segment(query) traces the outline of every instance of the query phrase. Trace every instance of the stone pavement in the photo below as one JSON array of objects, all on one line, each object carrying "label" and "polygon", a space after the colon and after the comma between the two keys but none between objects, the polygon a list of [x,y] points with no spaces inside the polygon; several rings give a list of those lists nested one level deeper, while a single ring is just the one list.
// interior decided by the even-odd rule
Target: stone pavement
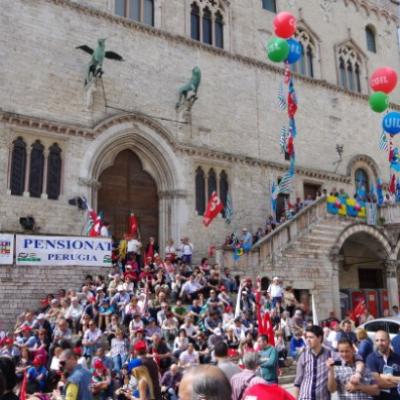
[{"label": "stone pavement", "polygon": [[[292,383],[288,383],[290,384],[283,384],[282,387],[283,387],[288,391],[293,394],[294,390],[293,391],[294,387]],[[336,393],[333,396],[332,394],[331,400],[338,400],[338,397]]]}]

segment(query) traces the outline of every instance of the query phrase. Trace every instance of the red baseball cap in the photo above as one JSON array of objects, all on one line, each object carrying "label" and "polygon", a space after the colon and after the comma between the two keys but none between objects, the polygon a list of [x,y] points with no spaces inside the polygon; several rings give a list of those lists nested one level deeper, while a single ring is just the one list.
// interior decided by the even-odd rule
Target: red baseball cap
[{"label": "red baseball cap", "polygon": [[43,361],[42,357],[39,355],[37,356],[35,356],[32,363],[33,363],[34,366],[38,366],[42,365]]},{"label": "red baseball cap", "polygon": [[147,350],[147,345],[145,341],[142,340],[137,342],[133,345],[133,349],[136,351],[142,351]]},{"label": "red baseball cap", "polygon": [[14,344],[14,340],[12,338],[8,337],[6,337],[4,341],[5,344],[7,345]]},{"label": "red baseball cap", "polygon": [[277,385],[257,384],[253,386],[246,390],[243,399],[246,400],[296,400],[291,394],[281,387]]},{"label": "red baseball cap", "polygon": [[93,367],[96,369],[105,369],[105,367],[103,363],[100,359],[96,359],[93,364]]}]

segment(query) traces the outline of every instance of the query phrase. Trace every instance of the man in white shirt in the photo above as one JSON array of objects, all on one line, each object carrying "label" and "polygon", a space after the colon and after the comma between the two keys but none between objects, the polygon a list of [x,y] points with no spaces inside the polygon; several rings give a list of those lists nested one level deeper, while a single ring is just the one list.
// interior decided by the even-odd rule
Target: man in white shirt
[{"label": "man in white shirt", "polygon": [[97,327],[94,321],[90,321],[89,325],[89,329],[86,330],[83,337],[82,344],[84,347],[84,355],[87,356],[93,357],[95,354],[99,340],[100,340],[103,334],[101,330]]},{"label": "man in white shirt", "polygon": [[197,281],[195,279],[194,274],[190,275],[189,280],[184,283],[181,290],[180,296],[191,300],[196,296],[198,291],[202,289],[202,285]]},{"label": "man in white shirt", "polygon": [[182,262],[190,266],[192,261],[193,248],[193,244],[190,242],[188,237],[185,237],[182,242]]},{"label": "man in white shirt", "polygon": [[189,343],[188,346],[187,350],[184,351],[180,354],[179,359],[179,363],[180,367],[185,368],[194,366],[199,364],[199,357],[198,352],[195,351],[192,343]]},{"label": "man in white shirt", "polygon": [[272,301],[272,306],[274,309],[277,305],[279,308],[282,303],[283,296],[284,292],[283,288],[280,284],[280,281],[278,277],[273,277],[273,281],[270,285],[267,290],[267,292]]}]

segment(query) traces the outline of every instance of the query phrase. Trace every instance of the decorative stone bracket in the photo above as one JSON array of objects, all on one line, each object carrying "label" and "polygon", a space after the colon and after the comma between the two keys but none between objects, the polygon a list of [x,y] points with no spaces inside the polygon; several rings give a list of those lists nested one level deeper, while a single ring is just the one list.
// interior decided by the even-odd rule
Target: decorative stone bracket
[{"label": "decorative stone bracket", "polygon": [[101,185],[101,184],[98,180],[91,178],[78,177],[78,183],[79,185],[89,187],[89,188],[97,190],[100,189]]}]

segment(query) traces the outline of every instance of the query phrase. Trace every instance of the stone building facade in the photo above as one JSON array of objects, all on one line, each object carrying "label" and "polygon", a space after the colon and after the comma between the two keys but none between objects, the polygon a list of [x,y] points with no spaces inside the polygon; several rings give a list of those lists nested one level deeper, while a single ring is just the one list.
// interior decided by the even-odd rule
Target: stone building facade
[{"label": "stone building facade", "polygon": [[[2,53],[0,66],[0,232],[20,232],[20,217],[33,216],[39,234],[83,234],[84,212],[67,203],[74,197],[85,196],[96,209],[99,203],[108,211],[108,218],[122,231],[123,220],[130,210],[136,212],[146,234],[157,236],[162,249],[169,238],[191,237],[199,257],[212,245],[217,245],[233,230],[245,226],[254,231],[263,225],[270,209],[270,179],[281,177],[289,166],[279,148],[280,129],[288,119],[278,108],[277,91],[283,76],[283,65],[273,65],[266,59],[264,46],[271,34],[275,11],[290,10],[298,19],[297,37],[302,41],[306,55],[304,64],[296,66],[295,84],[299,102],[297,118],[295,197],[301,197],[313,190],[336,187],[354,192],[357,169],[361,169],[371,186],[379,176],[387,181],[389,171],[385,153],[378,148],[380,117],[368,108],[368,77],[376,67],[387,65],[399,70],[396,1],[334,0],[246,0],[73,0],[0,0],[0,46]],[[106,48],[121,55],[125,61],[104,60],[104,76],[88,89],[83,87],[89,56],[75,47],[86,44],[94,49],[98,38],[106,38]],[[227,190],[232,196],[234,212],[233,222],[229,227],[221,215],[206,229],[198,211],[212,189]],[[195,65],[201,68],[202,78],[197,100],[191,109],[176,109],[178,88],[187,82]],[[399,91],[391,94],[392,108],[398,109]],[[336,145],[343,145],[343,156],[339,158]],[[135,193],[127,193],[133,185]],[[198,180],[196,202],[196,176]]]}]

